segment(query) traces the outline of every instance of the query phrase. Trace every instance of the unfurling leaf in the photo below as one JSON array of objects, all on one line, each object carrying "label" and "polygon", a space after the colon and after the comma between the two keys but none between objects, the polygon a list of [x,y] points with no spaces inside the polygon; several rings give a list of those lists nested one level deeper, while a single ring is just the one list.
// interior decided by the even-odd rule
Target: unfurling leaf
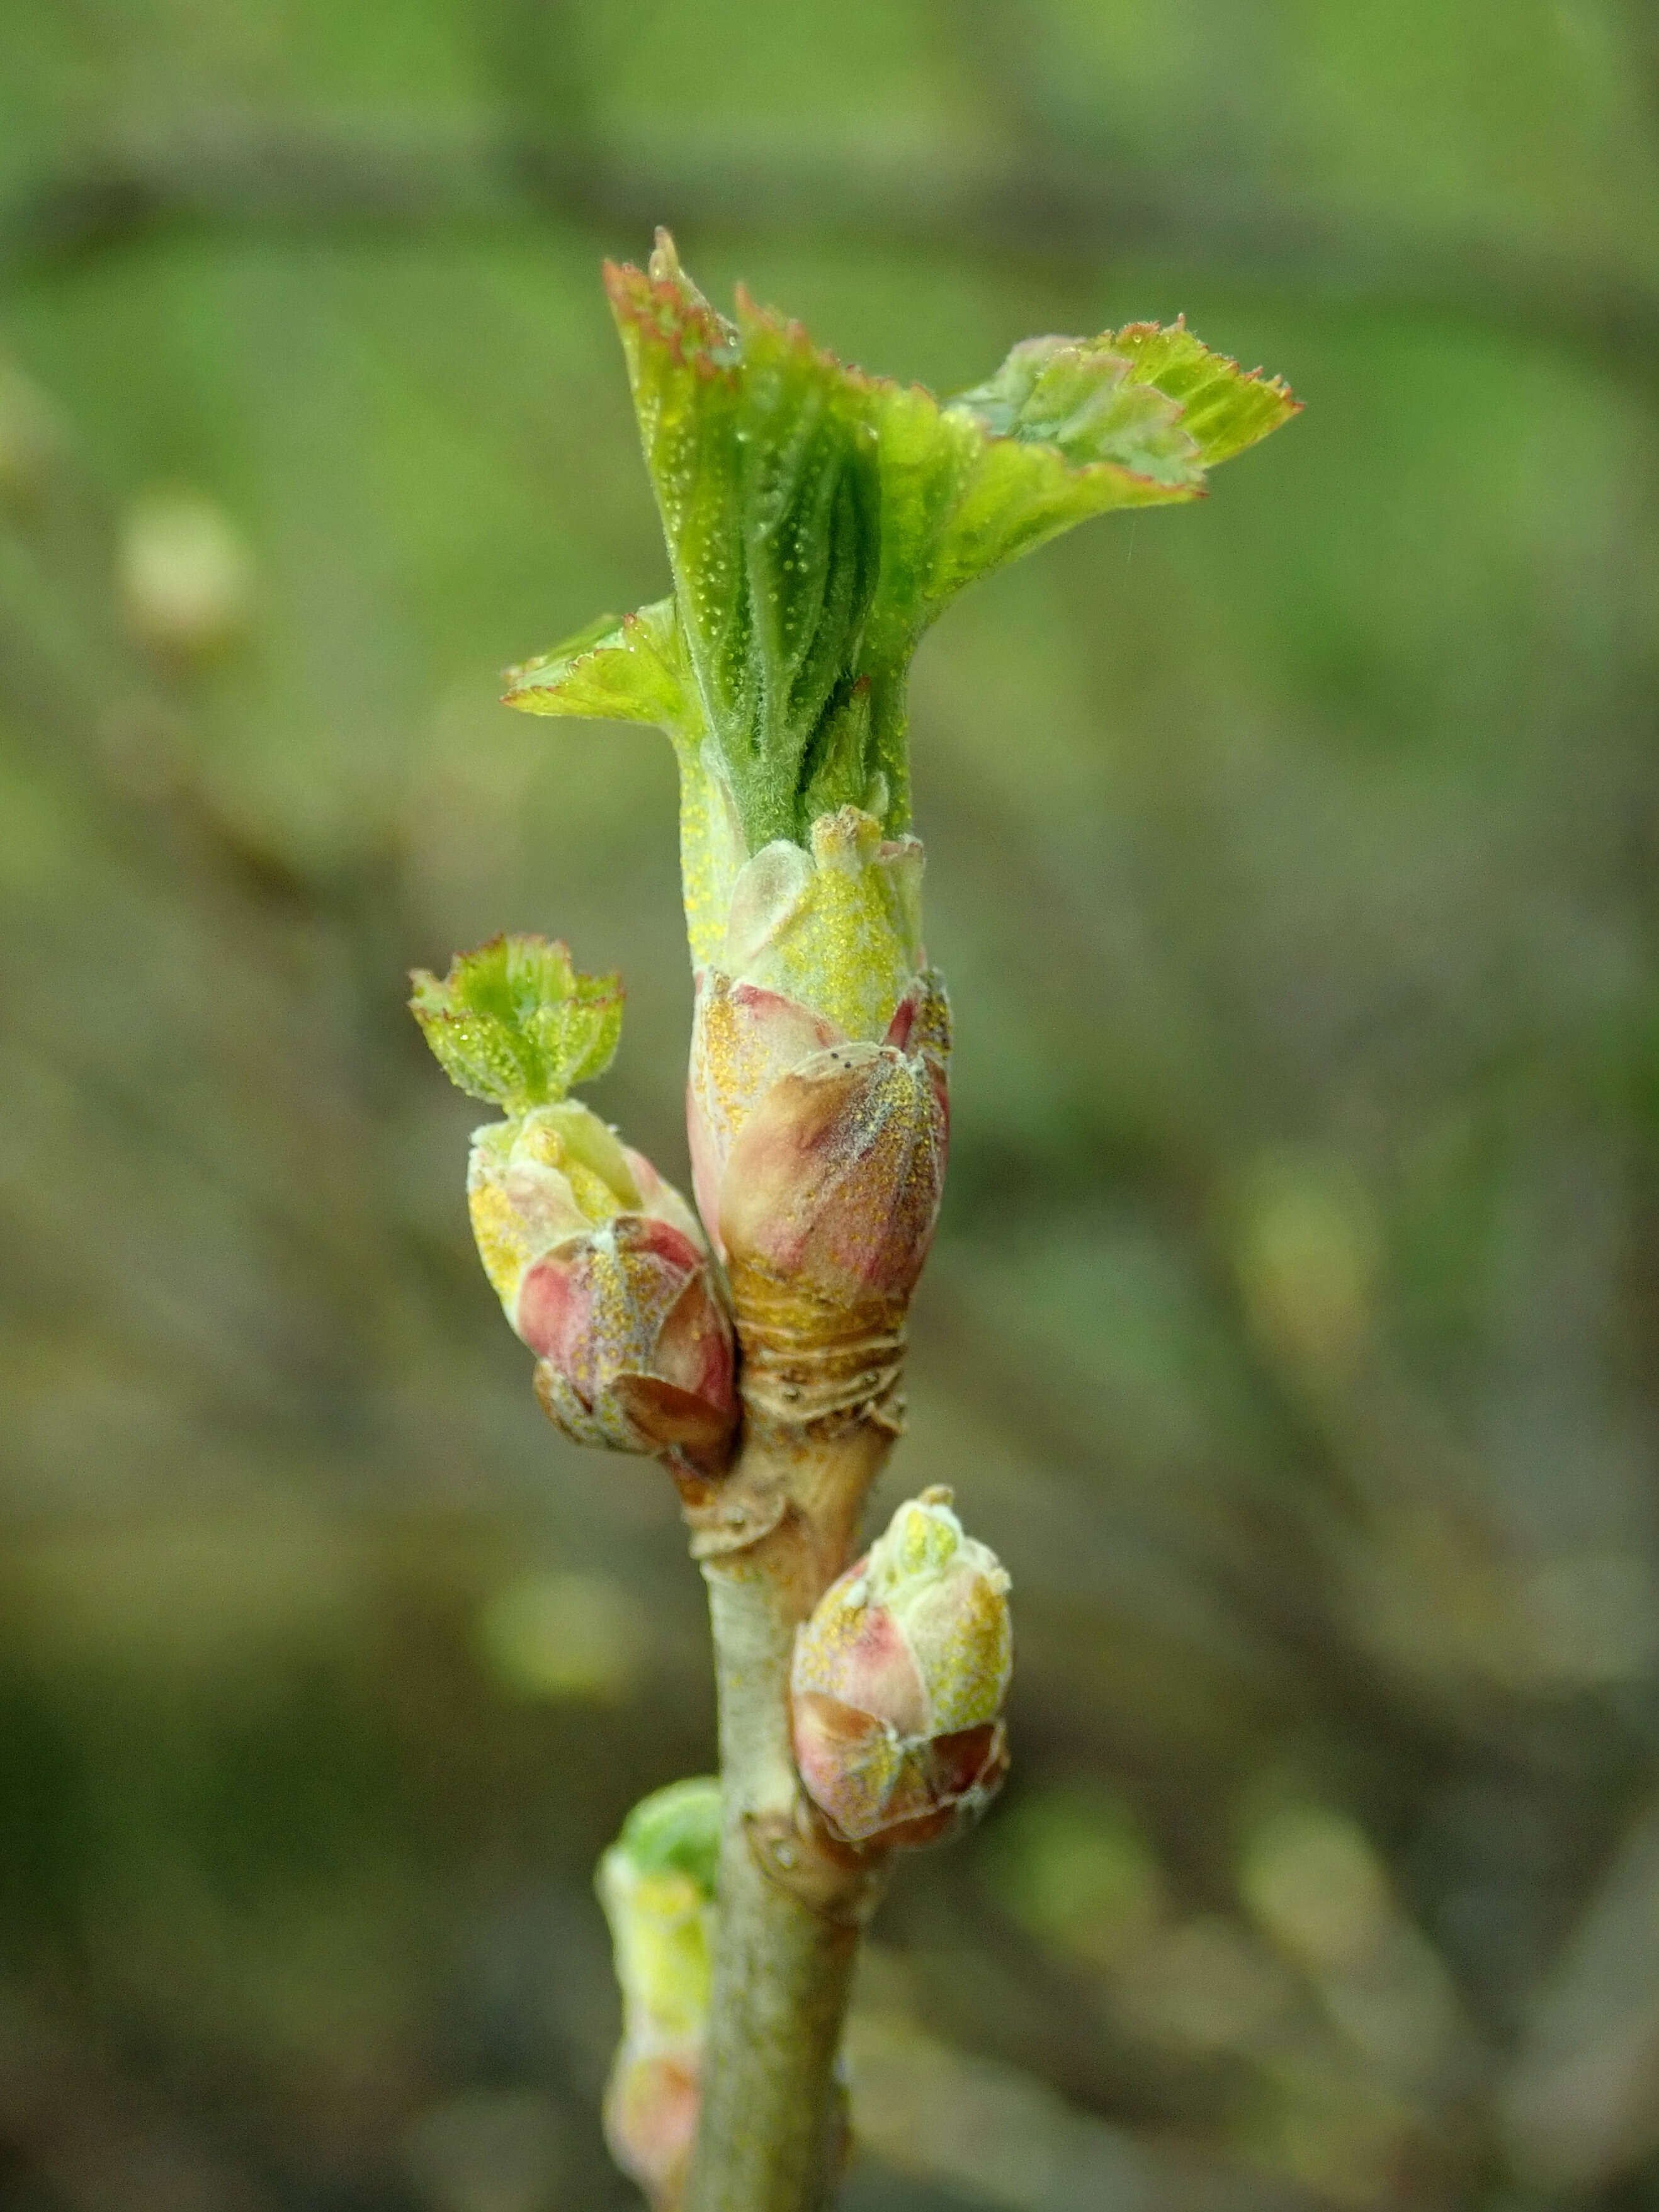
[{"label": "unfurling leaf", "polygon": [[623,618],[605,616],[537,659],[507,672],[504,702],[532,714],[639,720],[676,731],[687,718],[683,653],[672,599],[652,604]]},{"label": "unfurling leaf", "polygon": [[646,459],[662,519],[687,650],[751,854],[775,838],[799,836],[804,788],[828,764],[817,756],[839,741],[853,757],[836,763],[835,804],[864,802],[866,777],[847,704],[880,550],[875,445],[863,382],[813,348],[801,326],[759,310],[740,292],[735,324],[717,313],[685,277],[665,235],[647,270],[609,267],[606,280],[629,369]]},{"label": "unfurling leaf", "polygon": [[1099,342],[1127,359],[1133,380],[1151,386],[1182,406],[1181,426],[1197,443],[1205,469],[1235,457],[1291,419],[1301,408],[1282,378],[1266,378],[1260,370],[1244,373],[1233,360],[1208,350],[1179,318],[1172,325],[1136,323]]},{"label": "unfurling leaf", "polygon": [[1297,410],[1288,390],[1206,349],[1183,325],[1135,325],[1092,338],[1037,337],[1018,345],[992,379],[951,400],[867,375],[815,347],[802,327],[738,295],[733,319],[719,313],[684,275],[665,232],[647,269],[609,266],[606,274],[673,574],[675,596],[621,623],[602,623],[512,676],[508,702],[530,710],[659,721],[675,734],[684,761],[708,741],[704,769],[725,791],[748,856],[781,837],[805,847],[812,821],[850,804],[876,817],[890,836],[909,822],[904,696],[907,666],[921,634],[962,588],[1092,514],[1200,497],[1207,469],[1266,435]]},{"label": "unfurling leaf", "polygon": [[1176,487],[1196,487],[1206,469],[1237,454],[1291,418],[1298,407],[1283,380],[1242,372],[1235,362],[1209,350],[1178,320],[1171,325],[1139,323],[1088,340],[1048,336],[1018,343],[994,378],[951,400],[951,406],[976,413],[994,434],[1054,446],[1075,466],[1106,460]]},{"label": "unfurling leaf", "polygon": [[[1092,515],[1201,497],[1208,469],[1267,434],[1297,410],[1287,388],[1206,349],[1184,326],[1139,324],[1090,338],[1039,337],[1018,344],[992,378],[951,399],[863,374],[814,346],[805,330],[738,292],[732,318],[718,313],[682,271],[672,240],[661,231],[647,268],[607,265],[606,285],[628,365],[643,451],[666,540],[674,593],[620,621],[607,617],[508,676],[507,703],[531,712],[656,722],[673,738],[681,772],[681,869],[693,968],[765,981],[853,1037],[877,1042],[922,962],[907,739],[907,674],[921,636],[963,588]],[[824,878],[825,824],[867,822],[873,860],[844,897]]]},{"label": "unfurling leaf", "polygon": [[563,943],[524,934],[499,936],[471,952],[455,956],[442,981],[424,969],[413,970],[410,1008],[446,1073],[467,1094],[500,1104],[510,1116],[562,1099],[573,1085],[596,1078],[611,1062],[620,1035],[624,993],[618,975],[588,976],[577,972]]}]

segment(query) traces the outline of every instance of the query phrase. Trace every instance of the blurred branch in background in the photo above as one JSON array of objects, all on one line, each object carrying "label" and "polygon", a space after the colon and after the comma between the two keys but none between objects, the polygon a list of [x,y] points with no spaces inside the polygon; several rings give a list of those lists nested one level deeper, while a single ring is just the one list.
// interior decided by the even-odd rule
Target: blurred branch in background
[{"label": "blurred branch in background", "polygon": [[218,112],[99,146],[49,174],[13,185],[0,201],[0,284],[32,283],[179,233],[203,238],[474,234],[550,221],[592,231],[612,250],[647,233],[665,210],[699,234],[790,242],[843,241],[978,263],[1099,271],[1126,255],[1155,258],[1231,289],[1480,327],[1589,355],[1649,385],[1659,369],[1659,292],[1619,270],[1512,236],[1462,234],[1313,207],[1236,178],[1164,176],[1060,149],[1023,148],[1011,158],[963,157],[941,147],[886,158],[863,146],[743,149],[730,127],[701,147],[693,131],[666,143],[610,142],[581,128],[549,135],[520,124],[439,118],[393,125]]},{"label": "blurred branch in background", "polygon": [[[453,1163],[465,1133],[402,1012],[403,970],[503,925],[566,932],[585,963],[628,969],[631,1030],[605,1106],[671,1162],[686,1015],[665,750],[524,726],[496,709],[495,670],[661,573],[591,261],[672,216],[858,349],[964,382],[1039,313],[1225,300],[1217,341],[1282,363],[1310,405],[1280,469],[1221,487],[1199,533],[1105,530],[1000,583],[918,671],[912,699],[936,951],[963,1009],[951,1200],[918,1312],[906,1486],[951,1481],[1015,1574],[1022,1644],[1009,1802],[966,1852],[894,1892],[853,2048],[868,2144],[848,2212],[1310,2204],[1342,2212],[1651,2212],[1659,2201],[1653,1784],[1659,1758],[1659,832],[1655,15],[1638,1],[972,5],[684,9],[109,9],[80,0],[66,63],[51,10],[14,9],[1,88],[0,516],[0,889],[10,957],[0,1018],[0,2202],[31,2211],[622,2212],[592,2117],[615,2026],[591,1865],[635,1796],[709,1758],[701,1607],[673,1525],[622,1472],[599,1482],[536,1419],[473,1272]],[[622,52],[636,16],[652,37],[651,107]]]}]

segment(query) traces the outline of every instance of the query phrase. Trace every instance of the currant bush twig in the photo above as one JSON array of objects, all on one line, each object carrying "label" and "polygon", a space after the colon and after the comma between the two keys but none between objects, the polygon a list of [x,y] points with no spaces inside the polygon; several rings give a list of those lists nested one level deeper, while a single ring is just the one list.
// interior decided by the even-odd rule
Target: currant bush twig
[{"label": "currant bush twig", "polygon": [[[647,1162],[567,1094],[615,1050],[621,990],[540,939],[501,939],[416,983],[414,1011],[453,1079],[506,1113],[475,1134],[468,1193],[482,1259],[514,1328],[538,1355],[537,1392],[551,1419],[578,1440],[661,1455],[674,1477],[709,1595],[720,1724],[719,1820],[707,1784],[646,1800],[601,1869],[627,2018],[608,2107],[613,2148],[663,2212],[816,2212],[833,2197],[848,2134],[834,2073],[856,1946],[894,1849],[939,1839],[980,1811],[1006,1771],[1004,1699],[1012,1656],[1006,1574],[937,1489],[902,1506],[868,1556],[851,1565],[863,1504],[902,1427],[906,1314],[938,1218],[948,1148],[951,1010],[921,939],[922,846],[911,831],[905,686],[919,638],[964,586],[1092,514],[1199,498],[1209,468],[1261,439],[1297,410],[1286,388],[1211,353],[1180,324],[1020,343],[993,377],[949,402],[848,368],[740,291],[733,319],[708,305],[660,232],[648,268],[605,270],[668,551],[672,593],[621,619],[607,617],[508,677],[507,702],[532,713],[653,722],[668,732],[680,764],[682,872],[695,988],[687,1121],[698,1218]],[[678,1964],[652,1996],[641,1960]]]}]

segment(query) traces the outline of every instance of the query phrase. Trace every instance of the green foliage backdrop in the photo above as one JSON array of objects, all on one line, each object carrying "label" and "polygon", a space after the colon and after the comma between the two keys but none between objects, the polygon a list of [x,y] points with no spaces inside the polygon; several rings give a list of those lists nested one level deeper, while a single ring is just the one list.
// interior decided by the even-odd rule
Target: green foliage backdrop
[{"label": "green foliage backdrop", "polygon": [[535,2212],[626,2204],[592,2113],[617,2021],[591,1868],[635,1796],[711,1756],[706,1631],[665,1483],[556,1437],[470,1250],[460,1179],[470,1121],[404,1013],[404,972],[504,928],[566,935],[582,968],[625,973],[629,1022],[596,1103],[676,1177],[688,1002],[668,750],[652,733],[506,714],[498,672],[668,583],[598,262],[642,254],[660,220],[717,301],[739,276],[846,358],[948,392],[974,383],[1018,337],[1185,315],[1207,343],[1286,375],[1308,411],[1193,507],[1108,518],[968,595],[923,646],[912,691],[916,822],[927,839],[929,941],[957,1006],[955,1146],[942,1239],[916,1304],[911,1433],[884,1496],[947,1480],[1016,1580],[1015,1781],[970,1846],[905,1871],[882,1921],[853,2037],[858,2212],[1659,2206],[1659,25],[1641,0],[794,0],[786,7],[450,0],[0,0],[0,2206],[15,2212]]}]

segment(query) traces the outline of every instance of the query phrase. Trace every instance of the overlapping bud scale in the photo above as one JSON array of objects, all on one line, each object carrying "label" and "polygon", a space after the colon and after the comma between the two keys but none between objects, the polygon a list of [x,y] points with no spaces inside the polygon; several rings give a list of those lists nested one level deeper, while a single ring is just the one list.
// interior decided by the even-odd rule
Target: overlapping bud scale
[{"label": "overlapping bud scale", "polygon": [[791,1683],[794,1753],[804,1787],[831,1832],[841,1841],[866,1849],[921,1844],[943,1838],[977,1815],[1000,1785],[1008,1765],[1001,1711],[1012,1665],[1008,1576],[988,1547],[966,1535],[943,1486],[902,1505],[872,1551],[833,1583],[797,1636]]},{"label": "overlapping bud scale", "polygon": [[789,1279],[828,1305],[844,1308],[872,1299],[907,1300],[926,1257],[940,1199],[949,1132],[945,1063],[947,1019],[942,992],[933,976],[918,978],[880,1043],[848,1039],[797,1002],[709,970],[699,977],[688,1112],[698,1203],[729,1267]]},{"label": "overlapping bud scale", "polygon": [[896,1352],[905,1308],[929,1248],[941,1196],[948,1140],[949,1009],[939,977],[923,965],[919,938],[920,846],[914,839],[884,840],[875,820],[850,805],[814,824],[811,852],[781,841],[762,850],[738,875],[720,963],[698,969],[687,1121],[699,1210],[727,1269],[757,1386],[770,1361],[834,1345],[852,1346],[850,1378],[817,1377],[816,1411],[878,1386],[890,1368],[860,1361],[866,1342]]},{"label": "overlapping bud scale", "polygon": [[475,1133],[468,1178],[469,1205],[479,1253],[512,1327],[538,1358],[537,1392],[550,1419],[576,1442],[645,1453],[678,1447],[694,1459],[720,1455],[736,1421],[732,1333],[711,1278],[707,1246],[690,1206],[645,1159],[582,1105],[567,1100]]}]

